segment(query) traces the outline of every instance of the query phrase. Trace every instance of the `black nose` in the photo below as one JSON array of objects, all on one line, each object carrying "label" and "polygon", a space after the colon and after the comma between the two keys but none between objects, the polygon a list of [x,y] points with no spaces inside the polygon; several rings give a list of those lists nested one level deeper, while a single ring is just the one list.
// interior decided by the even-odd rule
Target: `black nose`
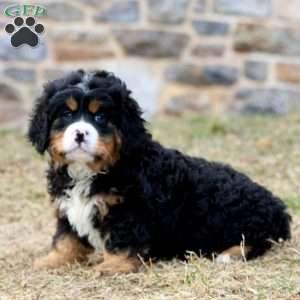
[{"label": "black nose", "polygon": [[84,134],[83,133],[77,132],[76,135],[75,141],[79,144],[81,144],[84,140]]}]

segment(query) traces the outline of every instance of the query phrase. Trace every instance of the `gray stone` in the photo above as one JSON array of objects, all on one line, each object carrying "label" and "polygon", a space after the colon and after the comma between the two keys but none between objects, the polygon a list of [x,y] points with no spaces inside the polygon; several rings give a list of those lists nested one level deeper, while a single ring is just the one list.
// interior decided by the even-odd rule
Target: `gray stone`
[{"label": "gray stone", "polygon": [[148,17],[150,21],[157,22],[167,24],[179,24],[183,22],[185,18],[187,7],[189,3],[189,0],[148,0]]},{"label": "gray stone", "polygon": [[252,61],[248,60],[250,61],[246,61],[244,67],[244,73],[247,78],[256,81],[264,81],[267,79],[268,73],[268,67],[267,63],[258,61]]},{"label": "gray stone", "polygon": [[5,101],[18,101],[20,100],[20,96],[18,92],[17,93],[16,88],[5,83],[1,82],[0,83],[0,100]]},{"label": "gray stone", "polygon": [[260,25],[240,24],[237,29],[235,34],[234,41],[234,47],[236,51],[243,52],[249,52],[253,51],[284,55],[295,56],[300,56],[300,29],[296,28],[284,28],[280,27],[276,28],[272,28]]},{"label": "gray stone", "polygon": [[201,35],[202,35],[223,36],[228,34],[229,32],[230,27],[229,24],[221,22],[213,21],[209,21],[195,20],[197,21],[193,21],[193,26],[197,33]]},{"label": "gray stone", "polygon": [[284,115],[290,112],[295,111],[300,111],[300,91],[298,90],[285,89],[271,88],[253,89],[249,88],[245,88],[238,91],[235,95],[235,100],[229,108],[231,112],[242,114],[263,114],[280,115]]},{"label": "gray stone", "polygon": [[214,10],[219,13],[226,14],[241,15],[255,17],[266,17],[271,15],[272,9],[272,5],[271,0],[216,0],[215,3]]},{"label": "gray stone", "polygon": [[95,61],[113,57],[116,56],[115,55],[111,46],[110,48],[108,44],[103,47],[95,45],[89,45],[84,47],[80,44],[65,44],[56,44],[54,48],[54,57],[57,62],[73,62],[73,63],[81,61]]},{"label": "gray stone", "polygon": [[117,39],[127,53],[127,54],[132,55],[148,57],[164,58],[171,57],[178,57],[182,52],[186,46],[189,38],[186,34],[160,31],[142,30],[115,30],[114,34]]},{"label": "gray stone", "polygon": [[42,4],[47,8],[47,14],[46,18],[48,18],[52,20],[63,22],[70,22],[79,21],[83,19],[84,15],[84,13],[79,9],[65,2],[47,2]]},{"label": "gray stone", "polygon": [[109,34],[105,31],[100,28],[94,31],[89,30],[77,29],[68,29],[61,28],[54,30],[54,29],[49,33],[49,37],[55,41],[55,42],[82,43],[95,44],[99,45],[100,44],[107,43],[109,38]]},{"label": "gray stone", "polygon": [[4,74],[10,78],[11,78],[19,82],[23,82],[30,83],[34,82],[36,79],[36,73],[34,69],[24,69],[20,68],[10,67],[11,68],[7,68],[4,70]]},{"label": "gray stone", "polygon": [[276,65],[276,71],[277,79],[278,79],[283,82],[288,83],[300,85],[300,64],[298,64],[294,62],[295,63],[280,63]]},{"label": "gray stone", "polygon": [[144,113],[143,115],[147,120],[155,113],[158,107],[158,101],[161,87],[161,83],[159,79],[153,69],[150,63],[145,63],[144,61],[133,59],[126,59],[124,60],[112,60],[101,63],[101,68],[102,68],[115,73],[118,76],[125,82],[127,86],[132,92],[132,96],[137,100],[141,107]]},{"label": "gray stone", "polygon": [[207,5],[206,0],[197,0],[195,3],[193,8],[194,12],[201,13],[205,12],[206,8]]},{"label": "gray stone", "polygon": [[0,37],[0,60],[10,61],[12,60],[29,61],[36,62],[44,60],[47,56],[48,52],[47,48],[43,41],[41,41],[39,45],[37,47],[33,48],[30,47],[26,45],[16,48],[12,47],[10,41],[10,37],[8,36],[2,36],[4,37]]},{"label": "gray stone", "polygon": [[238,80],[239,72],[237,68],[228,66],[221,65],[199,66],[194,65],[190,64],[175,64],[168,67],[165,72],[165,76],[167,80],[179,83],[197,86],[207,86],[214,85],[227,86],[232,85]]},{"label": "gray stone", "polygon": [[138,21],[139,17],[139,6],[137,1],[128,0],[130,1],[121,0],[123,1],[113,1],[110,6],[106,9],[102,11],[101,11],[95,15],[94,20],[98,22],[111,22],[130,23]]},{"label": "gray stone", "polygon": [[168,103],[166,105],[164,111],[169,114],[178,115],[180,115],[186,111],[191,111],[196,112],[205,113],[209,112],[211,108],[211,104],[208,98],[206,97],[201,97],[198,92],[197,94],[189,94],[177,96],[172,97]]},{"label": "gray stone", "polygon": [[202,58],[207,57],[219,57],[223,55],[225,51],[225,46],[221,44],[201,44],[194,46],[191,51],[191,54],[196,57]]},{"label": "gray stone", "polygon": [[98,8],[106,3],[107,3],[107,0],[77,0],[77,2],[85,5],[96,6]]}]

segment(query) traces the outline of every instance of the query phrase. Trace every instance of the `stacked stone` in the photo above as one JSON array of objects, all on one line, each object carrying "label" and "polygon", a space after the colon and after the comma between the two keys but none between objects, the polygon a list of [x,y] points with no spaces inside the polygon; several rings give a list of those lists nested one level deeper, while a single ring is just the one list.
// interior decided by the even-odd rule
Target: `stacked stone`
[{"label": "stacked stone", "polygon": [[[104,68],[115,72],[127,82],[148,115],[158,112],[166,112],[179,115],[187,109],[201,113],[242,113],[284,114],[300,109],[300,46],[300,0],[144,0],[92,0],[56,1],[34,1],[47,7],[47,16],[37,20],[45,25],[46,32],[42,37],[40,46],[34,49],[25,46],[15,49],[10,46],[9,38],[3,30],[0,36],[0,104],[3,109],[7,103],[15,103],[26,110],[30,109],[34,97],[40,92],[39,88],[44,82],[63,75],[66,72],[79,68],[89,69]],[[3,28],[11,19],[1,15],[0,24]],[[0,6],[1,10],[10,2],[3,1]]]}]

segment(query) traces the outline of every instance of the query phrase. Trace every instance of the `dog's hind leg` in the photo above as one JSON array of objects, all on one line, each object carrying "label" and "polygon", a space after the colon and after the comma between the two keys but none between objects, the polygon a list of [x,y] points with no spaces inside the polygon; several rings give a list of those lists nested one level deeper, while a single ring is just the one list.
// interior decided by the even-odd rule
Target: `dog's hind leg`
[{"label": "dog's hind leg", "polygon": [[241,259],[245,259],[247,256],[247,255],[251,249],[251,247],[247,246],[234,246],[227,249],[222,252],[217,256],[215,261],[218,263],[222,263],[227,264],[232,262],[233,261]]}]

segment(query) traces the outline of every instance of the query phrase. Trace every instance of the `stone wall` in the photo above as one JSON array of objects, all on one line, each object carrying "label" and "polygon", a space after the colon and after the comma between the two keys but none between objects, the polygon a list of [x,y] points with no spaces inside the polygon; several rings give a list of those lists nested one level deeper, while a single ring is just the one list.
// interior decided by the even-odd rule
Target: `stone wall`
[{"label": "stone wall", "polygon": [[[42,37],[40,46],[34,49],[24,46],[16,50],[10,46],[8,35],[2,30],[0,36],[0,119],[10,120],[14,114],[18,118],[30,109],[33,100],[39,92],[43,83],[71,70],[79,68],[89,69],[102,68],[115,72],[124,79],[148,115],[158,112],[166,112],[179,115],[185,110],[192,110],[201,113],[262,113],[285,114],[300,108],[300,31],[300,0],[92,0],[52,1],[41,0],[29,2],[43,4],[48,10],[48,15],[37,20],[45,25],[46,31]],[[13,19],[1,15],[0,20],[1,29]],[[7,1],[0,1],[1,11],[7,5]]]}]

